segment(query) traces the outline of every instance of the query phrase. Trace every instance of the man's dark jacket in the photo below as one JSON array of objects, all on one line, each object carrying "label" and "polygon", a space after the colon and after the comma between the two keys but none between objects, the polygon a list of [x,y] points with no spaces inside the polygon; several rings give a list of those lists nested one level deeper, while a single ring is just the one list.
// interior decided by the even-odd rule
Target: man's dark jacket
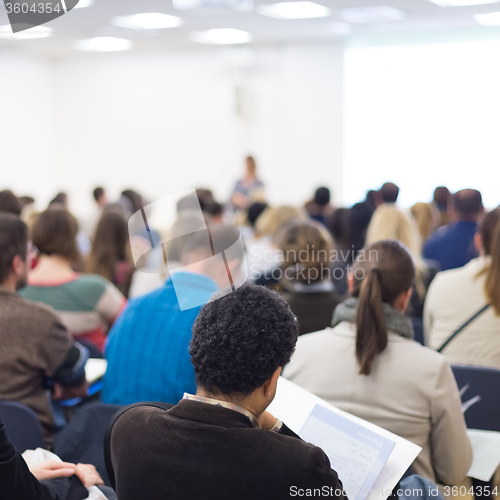
[{"label": "man's dark jacket", "polygon": [[167,411],[152,407],[136,407],[125,412],[115,422],[111,436],[111,459],[116,482],[116,492],[120,500],[146,499],[151,500],[277,500],[293,498],[299,490],[324,488],[333,493],[329,498],[346,499],[336,472],[331,469],[328,458],[321,449],[303,441],[285,426],[277,433],[255,428],[246,416],[234,410],[190,400],[181,400],[178,405]]}]

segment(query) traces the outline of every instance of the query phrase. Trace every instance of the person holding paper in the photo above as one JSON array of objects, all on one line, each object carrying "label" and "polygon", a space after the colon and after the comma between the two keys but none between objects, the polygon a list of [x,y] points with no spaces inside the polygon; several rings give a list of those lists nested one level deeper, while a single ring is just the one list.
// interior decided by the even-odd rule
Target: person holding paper
[{"label": "person holding paper", "polygon": [[364,248],[358,255],[349,278],[349,289],[353,297],[336,307],[332,328],[300,337],[296,351],[284,373],[286,378],[337,407],[386,429],[422,447],[422,451],[413,464],[414,472],[428,479],[447,485],[455,485],[465,478],[472,462],[472,452],[462,412],[460,395],[449,364],[445,357],[413,341],[412,322],[404,314],[409,302],[415,275],[414,263],[407,249],[398,241],[384,240]]},{"label": "person holding paper", "polygon": [[117,495],[120,500],[162,500],[166,498],[189,500],[285,500],[308,490],[320,489],[330,498],[347,500],[337,473],[331,469],[328,457],[321,449],[302,440],[266,410],[274,398],[277,384],[282,368],[289,360],[294,350],[298,334],[298,324],[288,305],[278,294],[263,287],[247,284],[224,296],[217,294],[201,310],[194,325],[190,351],[196,377],[197,395],[186,394],[180,402],[169,410],[148,406],[136,406],[125,411],[115,421],[110,437],[110,457],[115,478]]}]

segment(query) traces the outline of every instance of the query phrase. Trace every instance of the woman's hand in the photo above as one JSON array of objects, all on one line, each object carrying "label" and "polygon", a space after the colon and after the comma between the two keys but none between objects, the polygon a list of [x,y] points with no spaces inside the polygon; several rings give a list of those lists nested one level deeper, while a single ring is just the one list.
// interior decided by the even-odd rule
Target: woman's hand
[{"label": "woman's hand", "polygon": [[64,477],[70,477],[74,475],[76,471],[76,467],[74,464],[56,461],[56,460],[50,461],[31,466],[29,468],[32,474],[39,480],[47,480],[59,478]]},{"label": "woman's hand", "polygon": [[102,479],[94,466],[90,464],[77,464],[75,472],[79,478],[86,488],[96,485],[104,485],[104,481]]}]

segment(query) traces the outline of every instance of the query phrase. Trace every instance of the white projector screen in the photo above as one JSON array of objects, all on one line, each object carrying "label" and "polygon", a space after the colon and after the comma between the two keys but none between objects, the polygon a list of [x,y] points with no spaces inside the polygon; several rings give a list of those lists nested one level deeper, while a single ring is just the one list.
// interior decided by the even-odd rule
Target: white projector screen
[{"label": "white projector screen", "polygon": [[418,201],[430,201],[435,186],[446,185],[453,191],[467,187],[481,189],[486,207],[496,207],[500,202],[500,63],[500,40],[433,44],[351,47],[345,51],[345,147],[343,191],[346,207],[363,199],[367,190],[380,187],[384,181],[393,181],[401,187],[400,202],[401,206],[409,206]]}]

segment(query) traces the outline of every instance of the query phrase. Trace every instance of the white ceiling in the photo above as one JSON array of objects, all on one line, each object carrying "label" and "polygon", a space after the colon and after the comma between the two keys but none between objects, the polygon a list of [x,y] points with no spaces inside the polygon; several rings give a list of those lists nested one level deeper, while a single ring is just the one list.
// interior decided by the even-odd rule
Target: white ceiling
[{"label": "white ceiling", "polygon": [[[173,10],[171,0],[95,0],[95,6],[74,10],[48,24],[56,31],[51,38],[32,40],[0,40],[0,51],[4,49],[50,57],[61,57],[77,54],[71,47],[74,40],[100,36],[111,36],[132,39],[134,43],[134,50],[154,50],[179,49],[201,47],[198,43],[189,40],[189,33],[215,28],[235,28],[251,32],[254,39],[253,44],[300,43],[345,39],[346,35],[339,35],[335,26],[340,20],[340,10],[348,8],[386,5],[402,10],[407,15],[406,20],[371,24],[353,24],[350,37],[437,33],[445,34],[469,29],[486,33],[500,34],[500,28],[490,28],[481,26],[474,21],[473,14],[500,11],[500,3],[465,7],[442,7],[428,0],[313,0],[331,9],[331,16],[325,18],[290,20],[283,20],[266,17],[256,12],[244,13],[231,10],[206,10],[179,12]],[[114,16],[134,14],[143,12],[159,12],[181,16],[185,22],[183,26],[171,29],[138,31],[112,26],[110,22]],[[0,6],[0,25],[9,24],[3,2]],[[275,3],[280,0],[255,0],[256,5]]]}]

